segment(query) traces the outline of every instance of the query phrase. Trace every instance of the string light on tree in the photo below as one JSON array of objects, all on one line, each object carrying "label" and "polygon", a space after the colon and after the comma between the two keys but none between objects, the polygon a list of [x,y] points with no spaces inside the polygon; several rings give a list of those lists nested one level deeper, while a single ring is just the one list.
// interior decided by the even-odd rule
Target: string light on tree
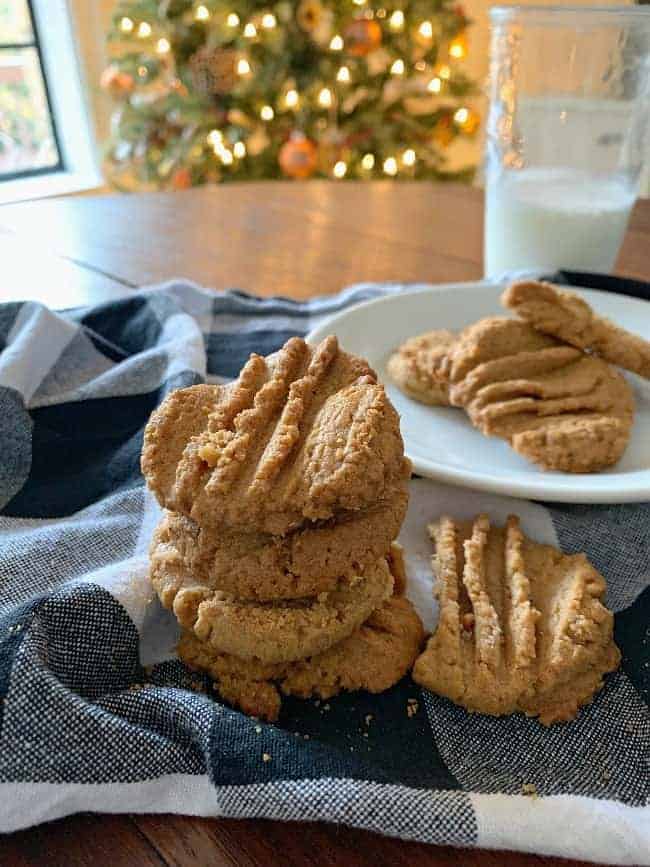
[{"label": "string light on tree", "polygon": [[333,99],[331,90],[326,87],[321,89],[318,96],[318,102],[320,106],[324,108],[328,108],[332,106]]},{"label": "string light on tree", "polygon": [[462,40],[455,40],[450,43],[449,48],[449,55],[455,59],[464,59],[466,52],[466,48]]},{"label": "string light on tree", "polygon": [[396,159],[393,157],[388,157],[383,164],[383,169],[384,173],[390,176],[395,176],[398,171],[398,165]]},{"label": "string light on tree", "polygon": [[459,128],[467,135],[473,135],[477,130],[480,124],[480,120],[477,113],[470,108],[464,107],[460,107],[454,114],[454,121]]},{"label": "string light on tree", "polygon": [[155,188],[172,189],[221,180],[271,177],[351,179],[470,178],[463,165],[463,151],[452,151],[454,141],[474,135],[480,119],[471,102],[473,83],[460,66],[467,53],[467,18],[458,0],[393,0],[385,6],[378,0],[208,0],[119,0],[109,36],[110,63],[102,76],[102,87],[117,102],[107,160],[110,179],[121,189]]},{"label": "string light on tree", "polygon": [[392,30],[398,32],[404,29],[405,22],[405,18],[404,14],[402,10],[395,10],[390,17],[389,21],[389,25]]}]

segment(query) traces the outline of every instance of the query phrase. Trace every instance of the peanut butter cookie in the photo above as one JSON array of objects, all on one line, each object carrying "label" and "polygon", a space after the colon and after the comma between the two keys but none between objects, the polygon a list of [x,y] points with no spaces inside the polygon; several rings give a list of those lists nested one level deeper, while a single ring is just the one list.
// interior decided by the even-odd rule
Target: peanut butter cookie
[{"label": "peanut butter cookie", "polygon": [[283,536],[222,530],[215,534],[201,528],[188,517],[167,511],[155,534],[152,551],[167,544],[178,550],[185,565],[197,584],[247,600],[267,601],[277,599],[291,599],[315,595],[334,589],[342,577],[361,573],[383,555],[399,532],[408,505],[408,479],[410,475],[410,464],[406,460],[404,477],[395,484],[388,498],[365,510],[343,512],[335,519],[304,526]]},{"label": "peanut butter cookie", "polygon": [[650,379],[650,342],[622,328],[605,318],[598,316],[584,300],[575,293],[561,290],[548,283],[533,281],[516,282],[508,287],[502,295],[502,303],[539,331],[557,337],[571,345],[598,355],[611,363]]},{"label": "peanut butter cookie", "polygon": [[449,350],[457,338],[451,331],[439,330],[425,333],[411,338],[401,345],[388,361],[387,370],[391,378],[403,392],[417,401],[430,405],[449,406]]},{"label": "peanut butter cookie", "polygon": [[604,674],[617,669],[621,656],[613,640],[613,616],[604,606],[605,581],[582,554],[567,556],[554,548],[528,540],[520,530],[518,518],[510,516],[504,529],[492,527],[484,514],[469,522],[457,522],[445,516],[429,528],[436,547],[433,563],[439,607],[439,625],[415,664],[412,677],[421,685],[472,711],[500,715],[521,711],[547,724],[573,719],[581,706],[589,702],[602,686]]},{"label": "peanut butter cookie", "polygon": [[218,651],[270,663],[291,661],[319,653],[350,635],[393,591],[393,579],[384,556],[367,567],[363,573],[339,581],[331,591],[315,597],[262,603],[236,599],[201,584],[186,565],[177,547],[172,542],[155,541],[150,553],[151,581],[163,605],[174,613],[181,625],[194,631],[197,637]]},{"label": "peanut butter cookie", "polygon": [[395,481],[403,476],[403,445],[399,429],[399,418],[366,362],[341,351],[335,337],[328,337],[314,349],[298,338],[291,338],[280,351],[266,358],[252,355],[236,381],[225,386],[198,386],[173,392],[153,414],[146,428],[141,467],[149,485],[163,507],[188,516],[204,529],[227,528],[240,532],[258,532],[283,535],[309,521],[328,520],[345,511],[365,509],[386,497]]},{"label": "peanut butter cookie", "polygon": [[215,680],[215,687],[223,698],[249,714],[272,721],[277,720],[281,702],[280,693],[306,698],[314,695],[325,700],[343,691],[365,690],[378,693],[390,688],[409,671],[420,649],[424,636],[422,624],[411,603],[404,598],[392,597],[375,610],[368,619],[347,638],[318,655],[290,663],[265,664],[257,660],[243,660],[228,654],[220,653],[200,640],[191,631],[184,631],[178,646],[179,657],[191,668],[205,671]]},{"label": "peanut butter cookie", "polygon": [[489,317],[465,329],[452,349],[450,365],[450,396],[452,404],[464,408],[475,427],[487,436],[498,436],[508,441],[515,451],[545,469],[577,473],[598,471],[617,462],[628,444],[634,413],[634,401],[631,388],[621,374],[605,362],[537,331],[526,322],[500,317]]}]

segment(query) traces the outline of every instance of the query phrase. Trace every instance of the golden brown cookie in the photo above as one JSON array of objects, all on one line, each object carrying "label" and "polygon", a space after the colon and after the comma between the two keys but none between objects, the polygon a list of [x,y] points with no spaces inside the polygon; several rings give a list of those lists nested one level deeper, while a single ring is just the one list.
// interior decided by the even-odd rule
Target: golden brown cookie
[{"label": "golden brown cookie", "polygon": [[329,520],[344,511],[365,509],[384,498],[396,480],[403,476],[403,449],[398,416],[366,362],[339,349],[336,337],[328,337],[314,349],[298,338],[291,338],[280,351],[266,358],[252,355],[236,381],[225,386],[198,386],[173,392],[153,414],[146,428],[142,458],[143,474],[162,506],[190,517],[201,527],[282,535],[309,521]]},{"label": "golden brown cookie", "polygon": [[498,436],[508,441],[515,451],[545,469],[579,473],[598,471],[618,461],[628,443],[634,415],[634,401],[631,388],[621,374],[603,361],[536,331],[526,322],[500,317],[489,317],[465,329],[452,349],[450,369],[450,396],[452,404],[463,407],[476,428],[487,436]]},{"label": "golden brown cookie", "polygon": [[215,687],[223,698],[249,714],[273,721],[277,719],[280,707],[280,693],[306,698],[315,695],[325,700],[343,691],[365,690],[376,693],[386,690],[400,680],[410,669],[420,649],[424,636],[422,624],[411,603],[404,598],[392,597],[373,613],[368,620],[347,638],[322,653],[296,662],[268,665],[255,660],[245,661],[231,655],[220,653],[199,640],[192,632],[184,631],[178,646],[179,657],[191,668],[205,671],[215,680]]},{"label": "golden brown cookie", "polygon": [[584,300],[575,293],[561,290],[548,283],[533,281],[524,281],[512,284],[504,292],[501,299],[503,304],[539,331],[556,337],[575,347],[597,354],[607,361],[650,379],[650,343],[639,336],[629,332],[603,317],[598,316]]},{"label": "golden brown cookie", "polygon": [[425,333],[406,340],[389,359],[386,367],[391,378],[404,393],[416,400],[429,405],[449,406],[449,351],[457,336],[449,331],[439,330]]},{"label": "golden brown cookie", "polygon": [[212,645],[217,651],[234,654],[245,659],[257,658],[265,662],[286,662],[320,653],[350,635],[393,591],[393,579],[384,556],[368,567],[362,574],[340,580],[330,592],[307,598],[262,603],[235,599],[200,583],[186,565],[177,547],[170,542],[155,540],[150,552],[150,573],[152,584],[164,606],[173,612],[181,625],[194,631],[200,640]]},{"label": "golden brown cookie", "polygon": [[304,526],[283,536],[255,533],[239,533],[224,529],[216,532],[203,530],[192,520],[176,513],[166,512],[154,535],[153,550],[160,545],[169,544],[178,550],[195,583],[244,599],[263,601],[298,598],[315,595],[335,589],[341,577],[359,574],[385,554],[400,528],[407,508],[410,465],[405,461],[405,475],[393,488],[388,498],[363,511],[341,513],[336,519]]},{"label": "golden brown cookie", "polygon": [[613,616],[603,605],[606,584],[583,554],[566,555],[554,548],[531,541],[522,534],[517,517],[510,517],[505,528],[492,527],[484,514],[469,522],[456,522],[447,516],[428,528],[437,548],[433,562],[439,606],[438,626],[414,666],[413,675],[416,682],[470,710],[499,716],[521,711],[547,724],[574,718],[579,708],[590,701],[603,685],[603,675],[616,669],[621,658],[613,639]]}]

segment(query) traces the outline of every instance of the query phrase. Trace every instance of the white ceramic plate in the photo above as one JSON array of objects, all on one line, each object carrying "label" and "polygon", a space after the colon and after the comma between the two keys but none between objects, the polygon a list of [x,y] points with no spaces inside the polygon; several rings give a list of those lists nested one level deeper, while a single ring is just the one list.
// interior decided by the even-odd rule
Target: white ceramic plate
[{"label": "white ceramic plate", "polygon": [[[631,441],[621,461],[609,470],[596,474],[577,475],[542,471],[519,456],[503,440],[485,437],[473,428],[463,412],[457,409],[429,407],[410,399],[389,381],[385,368],[389,355],[405,338],[433,329],[457,330],[487,315],[507,315],[498,302],[503,286],[486,283],[472,283],[421,287],[361,304],[334,317],[311,332],[307,339],[313,343],[333,332],[346,350],[367,358],[385,384],[391,399],[400,414],[406,452],[419,474],[473,488],[525,498],[582,503],[612,503],[650,500],[650,382],[626,373],[634,388],[637,410]],[[625,296],[590,290],[579,290],[581,294],[597,312],[610,318],[625,328],[650,340],[650,303]]]}]

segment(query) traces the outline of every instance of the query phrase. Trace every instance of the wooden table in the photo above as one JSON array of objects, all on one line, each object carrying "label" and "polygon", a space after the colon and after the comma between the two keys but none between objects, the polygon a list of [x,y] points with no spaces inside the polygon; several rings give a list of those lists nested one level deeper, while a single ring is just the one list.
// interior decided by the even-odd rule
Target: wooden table
[{"label": "wooden table", "polygon": [[[307,184],[251,184],[190,191],[185,193],[73,198],[0,207],[0,300],[32,298],[59,308],[102,301],[121,296],[136,286],[182,275],[214,288],[239,287],[262,295],[280,294],[297,298],[336,291],[346,284],[363,280],[428,281],[472,280],[481,277],[482,195],[478,191],[451,186],[311,182]],[[245,865],[249,867],[286,865],[350,865],[356,867],[465,865],[469,867],[557,867],[574,862],[528,855],[435,847],[389,839],[349,828],[315,824],[294,825],[268,821],[209,820],[174,816],[106,816],[81,815],[0,838],[0,863],[5,867],[55,867],[159,865]],[[650,280],[650,200],[636,206],[618,263],[618,272]]]}]

